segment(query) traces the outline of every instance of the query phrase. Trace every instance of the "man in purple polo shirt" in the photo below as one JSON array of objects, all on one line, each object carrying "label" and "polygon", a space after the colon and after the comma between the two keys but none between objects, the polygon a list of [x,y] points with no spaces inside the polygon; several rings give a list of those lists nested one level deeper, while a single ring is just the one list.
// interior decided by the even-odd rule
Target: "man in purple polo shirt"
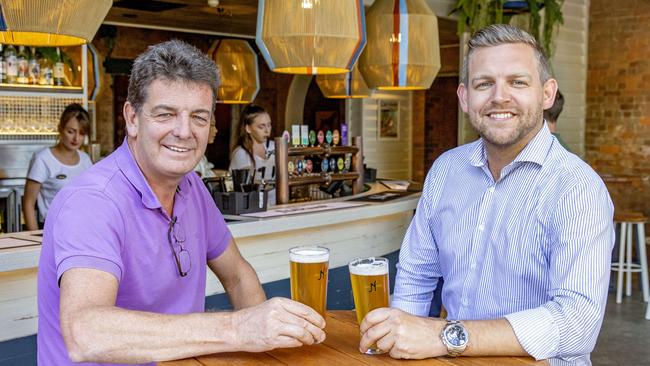
[{"label": "man in purple polo shirt", "polygon": [[[76,362],[115,363],[147,363],[226,351],[260,351],[320,342],[325,338],[323,318],[310,308],[288,299],[266,299],[254,270],[240,254],[224,221],[207,191],[193,169],[205,152],[220,74],[213,62],[194,47],[179,41],[170,41],[151,47],[136,59],[132,71],[124,113],[128,137],[116,151],[65,187],[53,201],[45,227],[38,277],[38,304],[39,310],[38,365],[69,365]],[[236,312],[204,313],[206,263],[224,285]]]}]

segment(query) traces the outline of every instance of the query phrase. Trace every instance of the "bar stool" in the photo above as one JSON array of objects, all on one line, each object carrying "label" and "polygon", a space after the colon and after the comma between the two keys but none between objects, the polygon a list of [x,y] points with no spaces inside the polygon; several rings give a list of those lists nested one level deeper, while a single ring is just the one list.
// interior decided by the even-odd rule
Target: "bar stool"
[{"label": "bar stool", "polygon": [[[615,213],[614,218],[615,224],[620,226],[618,262],[612,263],[611,268],[613,271],[617,271],[617,287],[616,302],[621,304],[622,300],[624,275],[627,275],[626,288],[626,296],[631,296],[632,288],[632,284],[631,277],[633,273],[640,273],[643,293],[643,300],[647,303],[650,293],[648,278],[648,270],[645,246],[645,234],[644,225],[648,219],[640,212],[623,212],[621,213]],[[637,239],[636,242],[638,246],[637,255],[639,258],[639,264],[632,263],[632,256],[633,234],[636,228]]]}]

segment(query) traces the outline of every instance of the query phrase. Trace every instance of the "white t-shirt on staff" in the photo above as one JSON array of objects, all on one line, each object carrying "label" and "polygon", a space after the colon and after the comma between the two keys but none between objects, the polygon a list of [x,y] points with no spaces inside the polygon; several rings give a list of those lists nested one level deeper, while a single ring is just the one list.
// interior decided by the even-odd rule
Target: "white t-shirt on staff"
[{"label": "white t-shirt on staff", "polygon": [[[256,155],[254,156],[256,173],[255,178],[256,180],[263,179],[266,181],[275,180],[275,146],[274,141],[271,140],[265,145],[268,158],[264,159]],[[243,147],[239,146],[233,151],[229,168],[230,172],[235,169],[253,169],[253,164],[249,155]],[[275,189],[273,189],[267,192],[267,206],[274,206],[276,200]],[[260,178],[259,173],[262,167],[264,167],[264,173]]]},{"label": "white t-shirt on staff", "polygon": [[79,161],[76,165],[66,165],[60,162],[53,154],[50,147],[34,152],[28,171],[27,178],[42,184],[37,199],[37,205],[39,212],[39,221],[43,222],[47,214],[50,204],[57,192],[73,178],[91,166],[92,162],[88,154],[82,151],[78,151]]},{"label": "white t-shirt on staff", "polygon": [[[256,155],[254,156],[255,160],[255,168],[257,172],[255,176],[256,179],[263,179],[266,181],[275,179],[275,145],[273,141],[270,141],[266,149],[268,158],[264,159]],[[233,151],[229,168],[230,171],[237,169],[253,169],[253,164],[249,155],[243,147],[239,146]],[[259,177],[259,172],[262,167],[265,167],[263,176]]]}]

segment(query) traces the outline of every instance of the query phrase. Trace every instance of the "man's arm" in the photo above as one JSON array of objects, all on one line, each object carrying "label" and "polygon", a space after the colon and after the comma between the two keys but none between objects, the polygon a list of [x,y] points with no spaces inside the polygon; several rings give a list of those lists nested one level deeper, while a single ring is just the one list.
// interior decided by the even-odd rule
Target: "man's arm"
[{"label": "man's arm", "polygon": [[[440,335],[446,323],[444,319],[422,317],[411,315],[399,309],[381,308],[368,313],[361,325],[362,338],[360,344],[360,351],[364,352],[371,346],[376,343],[377,347],[388,352],[392,358],[419,359],[442,356],[447,354],[447,348],[442,342]],[[464,356],[524,356],[528,354],[520,345],[514,332],[508,321],[504,319],[494,319],[496,320],[462,321],[469,334],[469,342],[467,348],[463,353]]]},{"label": "man's arm", "polygon": [[240,309],[259,304],[265,301],[266,297],[258,278],[253,268],[241,255],[234,240],[235,239],[231,239],[225,251],[217,257],[208,261],[208,266],[217,276],[224,287],[234,308]]},{"label": "man's arm", "polygon": [[102,362],[137,363],[170,360],[205,354],[232,351],[247,351],[258,352],[283,347],[293,347],[320,342],[325,338],[322,329],[326,323],[316,312],[306,306],[287,299],[273,299],[256,306],[235,312],[170,315],[127,310],[115,306],[118,283],[116,278],[107,272],[84,268],[73,268],[63,274],[61,280],[60,318],[63,337],[71,359],[75,362]]}]

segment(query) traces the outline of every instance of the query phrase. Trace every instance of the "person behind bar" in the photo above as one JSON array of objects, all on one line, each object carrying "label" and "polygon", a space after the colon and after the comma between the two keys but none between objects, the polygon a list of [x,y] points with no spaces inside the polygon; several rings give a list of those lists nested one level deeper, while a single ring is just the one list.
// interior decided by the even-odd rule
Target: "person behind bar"
[{"label": "person behind bar", "polygon": [[[511,25],[490,25],[477,32],[470,40],[457,92],[461,107],[481,137],[476,141],[450,150],[437,159],[428,173],[420,201],[402,244],[391,308],[381,308],[367,314],[361,325],[362,337],[359,350],[364,351],[374,344],[396,358],[423,358],[441,356],[518,355],[550,360],[552,364],[588,365],[602,322],[606,302],[613,242],[613,206],[604,183],[594,171],[574,154],[569,153],[556,142],[543,121],[543,109],[552,106],[558,83],[551,77],[549,63],[533,37]],[[444,278],[442,299],[448,319],[426,318],[439,277]]]},{"label": "person behind bar", "polygon": [[544,118],[547,122],[548,128],[552,134],[565,149],[571,151],[568,146],[560,136],[557,130],[557,121],[563,109],[564,103],[564,98],[562,94],[558,88],[556,93],[553,105],[549,108],[544,110]]},{"label": "person behind bar", "polygon": [[[46,222],[38,271],[38,318],[37,354],[39,366],[70,365],[74,362],[154,364],[152,362],[227,351],[259,351],[317,343],[324,339],[324,319],[309,307],[285,298],[266,299],[254,269],[241,255],[222,217],[198,175],[192,172],[206,148],[219,77],[217,66],[198,49],[177,39],[148,47],[134,62],[123,112],[128,136],[119,148],[61,190],[53,202]],[[236,311],[205,313],[206,262],[225,289]]]},{"label": "person behind bar", "polygon": [[[45,148],[34,153],[29,166],[22,204],[22,208],[25,221],[26,230],[36,230],[42,227],[52,201],[57,192],[73,178],[81,173],[92,165],[90,157],[84,152],[79,150],[90,130],[90,118],[88,113],[81,105],[74,103],[67,106],[61,114],[57,130],[59,134],[58,141],[55,146]],[[38,214],[35,207],[38,206]]]},{"label": "person behind bar", "polygon": [[[255,172],[254,176],[256,181],[262,180],[266,182],[275,180],[275,143],[270,137],[272,125],[270,117],[268,113],[263,107],[253,104],[249,104],[242,110],[239,123],[236,129],[237,133],[237,138],[236,143],[231,154],[230,171],[237,169],[249,169]],[[269,205],[275,205],[275,189],[268,191],[267,201]]]}]

